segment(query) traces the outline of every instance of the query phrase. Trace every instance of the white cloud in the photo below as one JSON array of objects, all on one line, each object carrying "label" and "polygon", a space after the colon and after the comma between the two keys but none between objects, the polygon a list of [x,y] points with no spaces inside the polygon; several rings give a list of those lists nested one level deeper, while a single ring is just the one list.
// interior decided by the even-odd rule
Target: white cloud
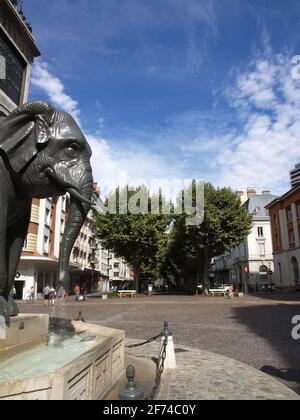
[{"label": "white cloud", "polygon": [[119,185],[139,185],[144,184],[149,187],[153,186],[153,181],[160,180],[162,187],[166,179],[170,180],[177,178],[183,179],[183,175],[176,162],[172,162],[155,153],[137,146],[136,144],[120,146],[111,146],[107,140],[90,135],[86,135],[93,152],[91,163],[92,165],[94,178],[99,184],[104,195],[111,191]]},{"label": "white cloud", "polygon": [[[95,179],[105,191],[133,179],[143,179],[145,184],[154,178],[187,178],[191,177],[206,178],[221,186],[230,186],[239,190],[255,184],[259,190],[270,189],[275,193],[283,193],[289,186],[289,172],[300,159],[299,135],[300,129],[300,82],[291,78],[291,58],[282,54],[273,54],[269,48],[265,54],[256,57],[243,72],[239,72],[230,86],[229,104],[231,105],[231,113],[224,114],[213,112],[201,113],[197,111],[190,111],[178,116],[173,116],[160,127],[151,127],[141,131],[116,129],[116,134],[104,139],[99,135],[91,133],[87,136],[93,151],[92,163]],[[44,91],[55,104],[78,117],[81,113],[77,102],[65,93],[65,89],[61,80],[51,74],[48,65],[39,62],[33,73],[33,84]],[[125,171],[128,178],[124,179]]]},{"label": "white cloud", "polygon": [[[112,143],[98,136],[86,133],[87,140],[91,146],[93,153],[91,162],[95,181],[99,183],[103,193],[107,193],[119,185],[124,185],[128,183],[135,185],[143,183],[150,186],[152,179],[163,179],[173,177],[180,176],[180,168],[169,160],[137,144],[137,142],[120,141]],[[65,88],[61,80],[52,74],[47,63],[38,60],[33,69],[31,83],[46,94],[54,105],[70,113],[80,124],[79,117],[81,113],[78,102],[65,93]],[[97,110],[102,113],[102,106],[99,100],[96,104]],[[147,134],[134,132],[135,138]],[[104,123],[102,116],[98,122],[102,127]]]},{"label": "white cloud", "polygon": [[243,121],[243,127],[240,133],[232,138],[226,150],[219,153],[217,161],[221,168],[217,182],[222,185],[229,185],[238,189],[245,188],[250,185],[255,185],[262,189],[270,188],[276,193],[283,193],[289,186],[289,172],[300,159],[300,88],[299,81],[293,80],[291,73],[291,59],[280,54],[267,55],[269,56],[255,59],[246,71],[238,76],[236,82],[230,87],[234,92],[231,103],[237,114]]},{"label": "white cloud", "polygon": [[70,113],[80,124],[80,110],[78,106],[78,102],[73,99],[65,93],[65,87],[60,79],[55,76],[50,72],[48,64],[38,59],[32,67],[32,72],[31,81],[32,85],[36,87],[45,92],[53,104],[63,110]]}]

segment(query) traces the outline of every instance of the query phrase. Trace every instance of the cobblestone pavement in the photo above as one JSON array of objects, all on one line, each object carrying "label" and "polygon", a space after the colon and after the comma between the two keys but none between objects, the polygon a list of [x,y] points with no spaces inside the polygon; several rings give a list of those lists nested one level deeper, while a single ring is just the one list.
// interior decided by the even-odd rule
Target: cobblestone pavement
[{"label": "cobblestone pavement", "polygon": [[[160,400],[300,400],[300,396],[282,383],[263,373],[240,362],[209,352],[185,346],[175,346],[176,360],[177,365],[176,369],[168,369],[164,372],[158,394],[155,399]],[[131,349],[127,349],[127,353],[138,358],[150,360],[159,355],[160,342],[154,342],[145,346]],[[128,345],[136,343],[138,340],[126,340]],[[137,370],[137,382],[143,372]]]},{"label": "cobblestone pavement", "polygon": [[[62,308],[55,308],[52,316],[65,316],[71,319],[77,315],[78,310],[82,310],[85,319],[90,322],[94,322],[110,327],[124,329],[128,338],[135,339],[145,339],[158,334],[162,328],[163,321],[168,320],[174,335],[174,341],[176,345],[189,346],[221,355],[244,363],[271,375],[287,384],[300,394],[300,362],[299,351],[300,341],[292,340],[291,333],[293,326],[291,322],[293,316],[300,314],[300,300],[298,296],[288,295],[274,295],[270,296],[249,296],[238,299],[230,300],[219,297],[214,298],[193,296],[159,296],[138,298],[134,299],[126,298],[103,301],[99,299],[90,299],[86,302],[76,304],[73,298]],[[50,308],[44,308],[42,304],[32,304],[20,303],[20,311],[38,313],[50,312]]]}]

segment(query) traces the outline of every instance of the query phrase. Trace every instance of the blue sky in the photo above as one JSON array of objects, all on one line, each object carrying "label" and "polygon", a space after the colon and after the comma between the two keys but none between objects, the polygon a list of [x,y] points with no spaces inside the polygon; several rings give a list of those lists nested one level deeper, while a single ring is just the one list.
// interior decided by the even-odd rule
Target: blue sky
[{"label": "blue sky", "polygon": [[57,106],[73,113],[78,119],[92,146],[95,178],[101,185],[116,179],[120,170],[125,171],[117,177],[139,178],[146,181],[152,178],[198,178],[208,180],[219,186],[227,185],[239,190],[254,185],[260,190],[270,189],[279,195],[289,188],[289,171],[300,159],[299,137],[300,129],[300,82],[291,77],[292,57],[300,53],[300,3],[296,0],[53,0],[24,0],[25,13],[33,28],[34,35],[43,56],[33,66],[30,99],[49,99]]}]

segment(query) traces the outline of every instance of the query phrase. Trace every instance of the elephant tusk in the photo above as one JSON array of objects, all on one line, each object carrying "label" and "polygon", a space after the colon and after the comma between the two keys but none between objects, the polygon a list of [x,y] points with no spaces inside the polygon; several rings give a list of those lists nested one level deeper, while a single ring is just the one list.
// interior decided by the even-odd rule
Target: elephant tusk
[{"label": "elephant tusk", "polygon": [[[70,187],[66,188],[65,187],[65,191],[69,192],[71,196],[75,197],[76,198],[83,203],[85,203],[91,206],[92,208],[94,205],[94,203],[87,199],[74,188]],[[59,185],[60,185],[58,181],[56,176],[55,176],[54,172],[51,168],[47,168],[46,173],[48,175]]]},{"label": "elephant tusk", "polygon": [[77,189],[71,188],[67,188],[66,191],[72,196],[76,198],[80,201],[84,203],[91,205],[89,206],[94,206],[94,205],[91,201],[87,199],[76,190]]}]

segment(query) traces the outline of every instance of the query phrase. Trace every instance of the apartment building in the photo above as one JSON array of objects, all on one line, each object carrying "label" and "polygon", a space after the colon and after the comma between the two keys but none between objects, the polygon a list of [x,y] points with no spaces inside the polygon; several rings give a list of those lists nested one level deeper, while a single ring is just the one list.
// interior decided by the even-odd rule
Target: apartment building
[{"label": "apartment building", "polygon": [[[70,201],[69,194],[64,195],[66,196],[49,198],[41,200],[33,199],[30,223],[21,258],[15,283],[18,298],[25,299],[28,292],[33,285],[35,289],[37,297],[41,296],[45,285],[56,286],[57,282],[58,264],[60,245],[66,223]],[[94,210],[90,210],[72,250],[70,259],[71,291],[77,282],[91,292],[99,290],[108,292],[109,286],[108,259],[108,251],[103,250],[98,242],[93,229],[93,224],[95,217]],[[93,200],[99,197],[100,192],[96,184],[94,184]]]},{"label": "apartment building", "polygon": [[121,287],[126,287],[132,288],[133,286],[134,275],[131,269],[124,259],[116,257],[114,253],[110,253],[109,258],[110,263],[109,264],[109,276],[110,282],[112,287],[123,288]]},{"label": "apartment building", "polygon": [[0,10],[0,115],[7,115],[18,106],[26,102],[28,97],[30,69],[34,59],[40,55],[39,51],[32,33],[31,28],[24,15],[20,1],[16,1],[2,0]]},{"label": "apartment building", "polygon": [[[295,290],[300,288],[299,266],[300,262],[300,183],[297,186],[278,198],[272,201],[267,207],[270,215],[273,246],[274,252],[274,279],[277,287],[282,288]],[[293,186],[293,178],[292,183]]]},{"label": "apartment building", "polygon": [[258,194],[255,188],[249,188],[247,192],[247,199],[243,204],[252,217],[252,227],[251,231],[245,240],[237,247],[230,252],[221,256],[214,258],[212,270],[213,269],[216,284],[234,284],[241,290],[245,292],[259,290],[267,283],[273,282],[273,274],[274,268],[273,253],[271,231],[270,217],[265,207],[276,198],[268,190]]}]

